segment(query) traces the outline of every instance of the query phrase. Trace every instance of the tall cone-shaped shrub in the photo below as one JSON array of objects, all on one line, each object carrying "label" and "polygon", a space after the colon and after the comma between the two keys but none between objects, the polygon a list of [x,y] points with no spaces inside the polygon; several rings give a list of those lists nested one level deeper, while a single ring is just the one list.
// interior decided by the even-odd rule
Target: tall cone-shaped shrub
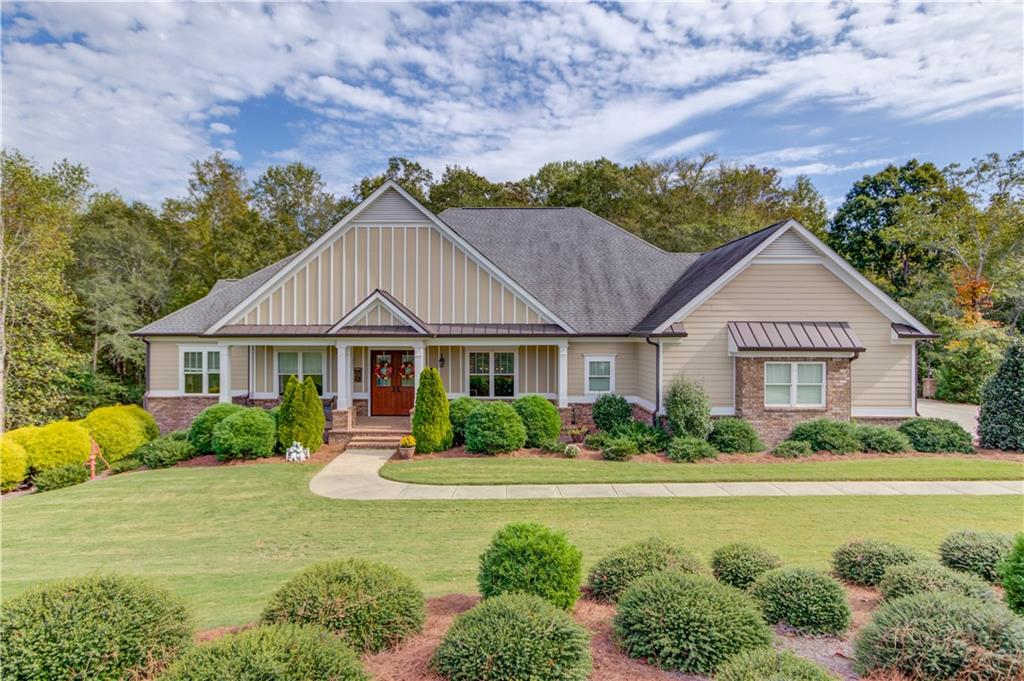
[{"label": "tall cone-shaped shrub", "polygon": [[437,369],[427,367],[422,371],[416,395],[415,408],[412,424],[413,435],[416,440],[416,453],[428,453],[445,450],[451,447],[453,439],[452,427],[449,416],[449,404],[440,375]]},{"label": "tall cone-shaped shrub", "polygon": [[294,375],[288,378],[285,387],[277,418],[278,427],[277,434],[278,445],[281,450],[285,450],[296,440],[294,436],[295,430],[295,412],[297,405],[298,394],[302,387]]},{"label": "tall cone-shaped shrub", "polygon": [[1001,365],[984,387],[979,418],[979,438],[982,447],[1010,450],[1024,450],[1024,341],[1018,340],[1005,353]]},{"label": "tall cone-shaped shrub", "polygon": [[318,393],[316,385],[311,377],[307,377],[301,386],[301,396],[299,413],[296,419],[295,431],[295,439],[312,451],[316,451],[323,443],[325,424],[325,415],[322,401]]}]

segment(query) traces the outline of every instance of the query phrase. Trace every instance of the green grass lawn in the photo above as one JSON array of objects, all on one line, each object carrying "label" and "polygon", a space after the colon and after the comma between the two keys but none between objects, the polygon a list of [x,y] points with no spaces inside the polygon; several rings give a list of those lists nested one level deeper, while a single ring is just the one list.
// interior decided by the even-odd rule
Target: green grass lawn
[{"label": "green grass lawn", "polygon": [[819,462],[761,464],[664,464],[644,462],[622,462],[549,458],[462,458],[434,459],[386,464],[381,471],[381,476],[394,481],[424,484],[552,484],[585,483],[684,482],[876,480],[1024,480],[1024,456],[1019,462],[979,459],[923,457]]},{"label": "green grass lawn", "polygon": [[319,468],[311,465],[260,465],[210,468],[176,468],[123,475],[52,492],[2,501],[2,594],[6,598],[39,581],[108,570],[147,576],[191,599],[203,628],[253,621],[273,590],[291,575],[312,562],[332,557],[357,556],[389,562],[412,575],[428,595],[474,591],[477,559],[495,530],[509,521],[537,521],[565,531],[583,551],[587,567],[617,545],[653,534],[687,545],[706,559],[712,549],[729,541],[746,540],[769,546],[792,564],[826,567],[831,550],[846,540],[863,535],[889,539],[931,551],[952,528],[969,527],[1007,531],[1020,530],[1024,500],[1015,496],[833,497],[600,499],[547,500],[342,502],[318,497],[308,491],[308,481]]}]

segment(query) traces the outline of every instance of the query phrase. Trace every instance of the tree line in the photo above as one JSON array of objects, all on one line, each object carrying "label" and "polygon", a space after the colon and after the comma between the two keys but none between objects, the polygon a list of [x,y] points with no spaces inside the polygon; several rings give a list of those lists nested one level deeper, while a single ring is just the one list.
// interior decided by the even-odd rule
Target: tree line
[{"label": "tree line", "polygon": [[346,197],[331,193],[317,170],[303,163],[270,166],[254,181],[219,153],[193,164],[183,193],[154,207],[93,186],[86,167],[63,161],[46,170],[13,149],[2,152],[2,250],[0,260],[0,413],[7,428],[65,417],[76,418],[102,404],[139,402],[144,388],[145,347],[129,332],[204,296],[218,279],[242,277],[308,245],[387,180],[392,178],[435,213],[456,206],[580,206],[669,251],[701,252],[790,216],[818,234],[871,279],[944,335],[921,359],[925,373],[996,358],[1012,329],[1024,326],[1024,267],[1023,152],[1004,158],[992,153],[966,167],[943,168],[913,160],[858,180],[830,220],[822,197],[806,176],[787,184],[778,169],[724,162],[713,154],[657,162],[617,163],[607,160],[551,162],[519,181],[495,182],[469,168],[449,165],[438,178],[416,161],[392,157],[382,173],[361,178]]}]

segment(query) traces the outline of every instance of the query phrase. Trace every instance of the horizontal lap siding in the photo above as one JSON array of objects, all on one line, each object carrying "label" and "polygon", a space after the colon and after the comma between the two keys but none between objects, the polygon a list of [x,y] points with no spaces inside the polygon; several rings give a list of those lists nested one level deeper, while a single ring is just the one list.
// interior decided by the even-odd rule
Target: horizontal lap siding
[{"label": "horizontal lap siding", "polygon": [[615,393],[623,395],[639,395],[638,375],[640,370],[638,364],[639,344],[635,342],[617,341],[577,342],[570,341],[568,347],[568,396],[586,396],[585,381],[585,355],[611,356],[615,356]]},{"label": "horizontal lap siding", "polygon": [[178,370],[179,358],[178,343],[172,342],[151,341],[149,347],[149,390],[179,390]]},{"label": "horizontal lap siding", "polygon": [[852,407],[911,407],[911,345],[895,345],[890,342],[890,321],[822,265],[754,265],[750,266],[704,304],[683,320],[688,337],[665,341],[664,372],[667,385],[675,375],[684,374],[704,385],[715,407],[733,407],[733,362],[728,353],[727,321],[747,320],[780,321],[847,321],[867,349],[852,365]]}]

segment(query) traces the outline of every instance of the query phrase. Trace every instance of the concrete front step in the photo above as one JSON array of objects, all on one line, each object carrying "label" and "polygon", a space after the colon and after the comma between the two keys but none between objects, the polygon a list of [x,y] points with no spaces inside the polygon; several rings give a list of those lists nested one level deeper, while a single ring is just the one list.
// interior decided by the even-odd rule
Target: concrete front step
[{"label": "concrete front step", "polygon": [[347,443],[347,448],[360,449],[383,449],[396,450],[399,445],[399,439],[390,440],[389,439],[354,438]]},{"label": "concrete front step", "polygon": [[397,448],[400,440],[403,436],[411,433],[350,430],[331,430],[327,432],[327,441],[331,444],[347,443],[348,447],[359,446],[363,446],[366,442],[379,443],[386,443],[394,448]]}]

